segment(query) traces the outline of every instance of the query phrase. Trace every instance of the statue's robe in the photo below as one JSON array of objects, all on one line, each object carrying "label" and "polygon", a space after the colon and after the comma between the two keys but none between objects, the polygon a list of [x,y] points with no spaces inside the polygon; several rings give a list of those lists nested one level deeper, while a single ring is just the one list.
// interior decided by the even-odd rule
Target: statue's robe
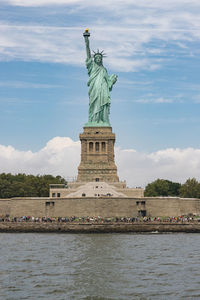
[{"label": "statue's robe", "polygon": [[88,83],[89,89],[89,122],[94,123],[105,123],[109,125],[109,121],[110,99],[110,91],[112,90],[112,86],[113,84],[110,77],[108,76],[107,71],[102,64],[100,66],[95,63],[92,58],[86,60],[86,64],[88,71],[89,79]]}]

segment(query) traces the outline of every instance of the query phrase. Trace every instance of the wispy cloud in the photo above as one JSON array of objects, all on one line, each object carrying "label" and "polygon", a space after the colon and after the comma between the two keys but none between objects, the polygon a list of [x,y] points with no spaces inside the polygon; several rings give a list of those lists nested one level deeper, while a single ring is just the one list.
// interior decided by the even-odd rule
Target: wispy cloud
[{"label": "wispy cloud", "polygon": [[80,106],[85,105],[83,106],[88,105],[88,98],[83,97],[80,99],[81,98],[75,99],[76,98],[68,100],[60,101],[59,102],[60,105],[69,106],[67,105],[74,106],[82,105]]},{"label": "wispy cloud", "polygon": [[[200,38],[199,28],[200,24],[199,1],[195,0],[188,1],[173,0],[169,0],[165,3],[157,0],[145,1],[126,0],[122,1],[107,0],[107,2],[87,0],[86,1],[78,0],[3,0],[4,3],[16,6],[33,7],[41,14],[43,9],[41,6],[62,7],[67,7],[74,8],[67,13],[66,9],[66,21],[68,16],[74,16],[75,22],[71,22],[70,27],[37,26],[32,23],[20,26],[20,25],[5,23],[1,25],[0,40],[0,60],[17,60],[51,62],[63,63],[77,65],[83,64],[85,56],[84,43],[82,36],[83,28],[81,28],[85,20],[80,22],[76,21],[87,15],[88,24],[91,29],[92,34],[91,39],[91,49],[102,47],[108,55],[105,63],[114,70],[128,72],[142,70],[154,70],[161,67],[169,54],[172,58],[175,56],[184,57],[198,54]],[[196,47],[191,48],[189,43],[196,43]],[[77,26],[79,23],[81,27]]]},{"label": "wispy cloud", "polygon": [[139,99],[135,101],[135,102],[147,104],[150,103],[160,104],[165,103],[172,103],[175,101],[172,99],[167,99],[160,97],[161,98],[152,99],[154,98],[150,99]]},{"label": "wispy cloud", "polygon": [[[6,102],[7,108],[9,104],[9,106],[18,105],[23,105],[21,106],[32,104],[41,104],[45,102],[46,101],[47,101],[46,99],[42,99],[38,100],[38,99],[25,98],[25,99],[18,97],[11,97],[13,98],[5,97],[0,97],[0,104],[5,104]],[[13,108],[12,110],[8,110],[12,113],[14,113],[14,112]],[[4,111],[5,113],[5,110]]]},{"label": "wispy cloud", "polygon": [[60,88],[64,88],[64,86],[60,85],[51,84],[33,83],[29,82],[25,82],[19,81],[21,82],[15,81],[0,81],[0,87],[5,87],[21,89],[31,88],[36,89],[43,89]]},{"label": "wispy cloud", "polygon": [[[0,40],[0,60],[15,60],[36,61],[62,63],[77,65],[83,65],[85,58],[84,42],[82,36],[82,29],[78,28],[67,28],[55,27],[35,26],[1,25]],[[114,70],[129,72],[144,69],[154,70],[161,67],[163,61],[161,58],[153,57],[148,57],[144,58],[143,55],[135,55],[135,49],[140,52],[146,43],[150,42],[155,37],[150,33],[148,36],[144,35],[143,40],[140,36],[140,43],[138,40],[139,32],[133,31],[133,33],[129,30],[124,29],[126,33],[123,32],[121,28],[117,28],[107,27],[107,31],[104,35],[104,40],[101,39],[102,31],[98,28],[94,28],[94,34],[95,38],[92,42],[91,48],[96,49],[100,45],[108,55],[105,62]],[[120,31],[123,37],[119,40],[118,35]],[[127,40],[129,40],[130,48],[126,47]],[[112,39],[114,35],[116,39]]]},{"label": "wispy cloud", "polygon": [[80,0],[57,0],[59,1],[53,0],[28,0],[30,1],[22,0],[1,0],[4,2],[11,5],[20,6],[31,7],[55,5],[72,5],[80,3]]},{"label": "wispy cloud", "polygon": [[200,102],[200,94],[198,94],[194,96],[193,99],[194,99],[194,103],[199,104]]},{"label": "wispy cloud", "polygon": [[146,0],[142,0],[139,2],[136,0],[118,0],[112,1],[114,0],[108,0],[104,3],[103,4],[101,0],[97,0],[94,2],[91,0],[85,0],[83,4],[83,0],[28,0],[30,1],[24,0],[2,0],[2,2],[8,3],[12,5],[27,6],[35,6],[56,5],[65,5],[78,4],[86,6],[96,6],[113,7],[111,8],[118,6],[123,7],[123,5],[127,5],[139,7],[157,8],[158,7],[169,8],[169,7],[173,8],[177,6],[185,5],[200,6],[198,0],[181,0],[183,1],[177,0],[168,0],[167,3],[162,3],[161,4],[159,0],[150,0],[147,2]]},{"label": "wispy cloud", "polygon": [[126,86],[138,86],[136,85],[144,86],[142,85],[147,86],[152,84],[152,81],[137,80],[137,81],[132,80],[124,78],[122,78],[121,76],[120,81],[118,84]]}]

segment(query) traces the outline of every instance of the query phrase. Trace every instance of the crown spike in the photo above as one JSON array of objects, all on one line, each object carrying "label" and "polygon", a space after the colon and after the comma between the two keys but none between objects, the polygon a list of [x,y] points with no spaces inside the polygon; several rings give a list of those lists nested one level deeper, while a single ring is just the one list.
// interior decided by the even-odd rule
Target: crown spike
[{"label": "crown spike", "polygon": [[96,55],[101,55],[103,57],[107,57],[106,53],[104,53],[104,50],[100,51],[99,50],[98,48],[96,52],[93,50],[92,50],[94,54],[93,55],[94,58]]}]

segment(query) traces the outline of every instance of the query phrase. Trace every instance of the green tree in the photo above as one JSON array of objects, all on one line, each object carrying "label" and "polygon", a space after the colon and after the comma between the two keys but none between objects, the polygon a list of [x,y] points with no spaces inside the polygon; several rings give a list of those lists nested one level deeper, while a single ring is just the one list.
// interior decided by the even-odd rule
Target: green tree
[{"label": "green tree", "polygon": [[172,182],[172,181],[162,179],[158,179],[153,182],[147,185],[145,189],[144,194],[147,198],[148,195],[149,197],[164,196],[178,196],[179,194],[179,190],[181,186],[181,184]]},{"label": "green tree", "polygon": [[190,178],[181,186],[180,191],[180,196],[184,198],[200,198],[200,183],[194,178],[190,179]]},{"label": "green tree", "polygon": [[67,184],[67,183],[64,178],[63,179],[60,175],[55,177],[51,175],[36,175],[38,176],[30,175],[22,174],[22,173],[15,175],[2,173],[1,175],[0,173],[0,198],[24,197],[47,197],[49,194],[49,184]]}]

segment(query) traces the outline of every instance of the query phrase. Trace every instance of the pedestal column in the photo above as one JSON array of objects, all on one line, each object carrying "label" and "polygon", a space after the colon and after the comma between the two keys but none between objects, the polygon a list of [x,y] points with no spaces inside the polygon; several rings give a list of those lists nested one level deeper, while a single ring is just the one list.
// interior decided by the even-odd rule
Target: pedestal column
[{"label": "pedestal column", "polygon": [[81,162],[78,168],[78,176],[77,181],[81,181],[87,182],[94,181],[115,182],[119,182],[119,179],[117,175],[117,168],[115,164],[114,157],[114,151],[115,135],[112,131],[112,127],[84,127],[84,132],[80,134],[81,148]]}]

